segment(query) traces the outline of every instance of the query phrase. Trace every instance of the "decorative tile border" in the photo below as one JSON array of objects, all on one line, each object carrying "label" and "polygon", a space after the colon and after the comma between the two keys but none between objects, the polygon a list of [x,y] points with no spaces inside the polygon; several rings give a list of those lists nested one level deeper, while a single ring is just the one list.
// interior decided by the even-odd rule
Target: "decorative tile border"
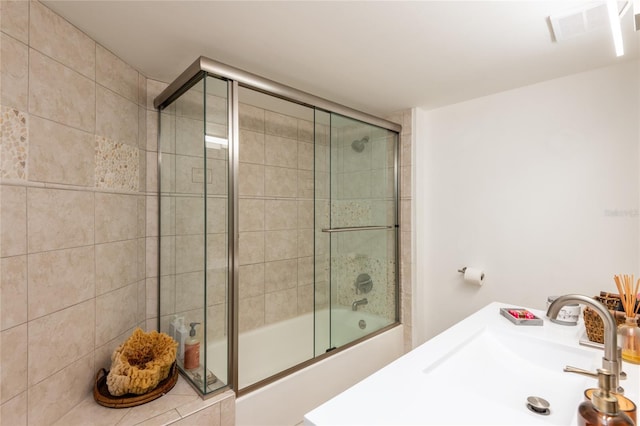
[{"label": "decorative tile border", "polygon": [[120,189],[133,191],[137,192],[139,185],[139,152],[137,148],[96,135],[95,152],[96,157],[95,186],[99,188]]},{"label": "decorative tile border", "polygon": [[27,176],[28,128],[28,115],[14,108],[3,107],[0,110],[0,128],[2,133],[0,148],[0,175],[2,178],[26,180]]}]

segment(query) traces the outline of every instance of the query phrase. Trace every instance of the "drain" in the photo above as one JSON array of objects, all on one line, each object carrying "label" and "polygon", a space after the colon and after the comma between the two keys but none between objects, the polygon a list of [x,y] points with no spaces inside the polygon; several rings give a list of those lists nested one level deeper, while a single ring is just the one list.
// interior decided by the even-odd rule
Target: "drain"
[{"label": "drain", "polygon": [[537,414],[544,415],[550,415],[550,406],[549,402],[542,398],[534,396],[527,397],[527,408],[531,411]]},{"label": "drain", "polygon": [[358,324],[359,324],[359,328],[361,329],[365,329],[367,325],[365,320],[363,320],[361,319]]}]

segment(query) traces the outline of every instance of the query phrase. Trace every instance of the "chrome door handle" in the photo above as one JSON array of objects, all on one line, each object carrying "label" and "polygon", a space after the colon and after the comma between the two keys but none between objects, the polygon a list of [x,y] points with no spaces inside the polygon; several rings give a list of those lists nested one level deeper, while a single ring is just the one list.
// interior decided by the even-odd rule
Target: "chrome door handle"
[{"label": "chrome door handle", "polygon": [[323,228],[321,232],[331,233],[342,232],[359,231],[372,230],[391,229],[395,227],[395,225],[390,225],[388,226],[368,226],[352,227],[330,228]]}]

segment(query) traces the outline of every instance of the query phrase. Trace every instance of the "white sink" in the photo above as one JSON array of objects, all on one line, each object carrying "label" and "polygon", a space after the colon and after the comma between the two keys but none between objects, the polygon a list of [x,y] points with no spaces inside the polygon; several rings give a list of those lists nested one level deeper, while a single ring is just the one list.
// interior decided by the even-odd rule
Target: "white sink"
[{"label": "white sink", "polygon": [[[509,305],[492,303],[309,413],[305,417],[305,424],[310,425],[511,425],[576,425],[577,406],[583,401],[584,390],[598,386],[596,379],[562,371],[568,365],[592,371],[601,366],[603,350],[578,345],[584,329],[583,325],[567,326],[551,323],[541,311],[531,311],[544,320],[543,326],[516,326],[499,314],[499,309]],[[620,383],[627,389],[627,397],[637,402],[640,378],[640,367],[623,363],[629,379]],[[550,403],[550,414],[542,415],[531,411],[526,407],[529,395],[543,398]]]},{"label": "white sink", "polygon": [[[438,383],[437,389],[429,390],[425,396],[432,403],[443,406],[453,394],[465,409],[457,411],[455,421],[465,424],[547,424],[570,424],[585,389],[596,385],[595,379],[563,372],[565,364],[595,371],[599,365],[601,357],[591,352],[502,330],[496,330],[487,326],[452,351],[423,370],[428,383]],[[550,405],[550,414],[544,415],[531,412],[526,405],[529,396],[543,397]],[[448,415],[435,414],[436,423],[448,423]]]}]

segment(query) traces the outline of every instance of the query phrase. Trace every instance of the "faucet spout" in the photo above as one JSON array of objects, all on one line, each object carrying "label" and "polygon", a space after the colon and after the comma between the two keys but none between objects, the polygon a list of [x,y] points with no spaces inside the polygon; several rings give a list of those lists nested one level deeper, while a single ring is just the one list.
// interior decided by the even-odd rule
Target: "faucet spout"
[{"label": "faucet spout", "polygon": [[565,305],[578,303],[586,305],[595,310],[602,319],[604,324],[604,347],[603,368],[613,372],[614,376],[614,389],[623,390],[619,385],[620,371],[621,365],[617,342],[617,326],[614,318],[608,310],[605,305],[590,297],[584,295],[574,294],[569,294],[558,297],[555,301],[551,303],[547,311],[547,316],[552,319],[556,318],[561,308]]},{"label": "faucet spout", "polygon": [[364,299],[354,301],[352,304],[352,309],[353,311],[357,311],[358,306],[369,304],[367,298],[362,298]]}]

